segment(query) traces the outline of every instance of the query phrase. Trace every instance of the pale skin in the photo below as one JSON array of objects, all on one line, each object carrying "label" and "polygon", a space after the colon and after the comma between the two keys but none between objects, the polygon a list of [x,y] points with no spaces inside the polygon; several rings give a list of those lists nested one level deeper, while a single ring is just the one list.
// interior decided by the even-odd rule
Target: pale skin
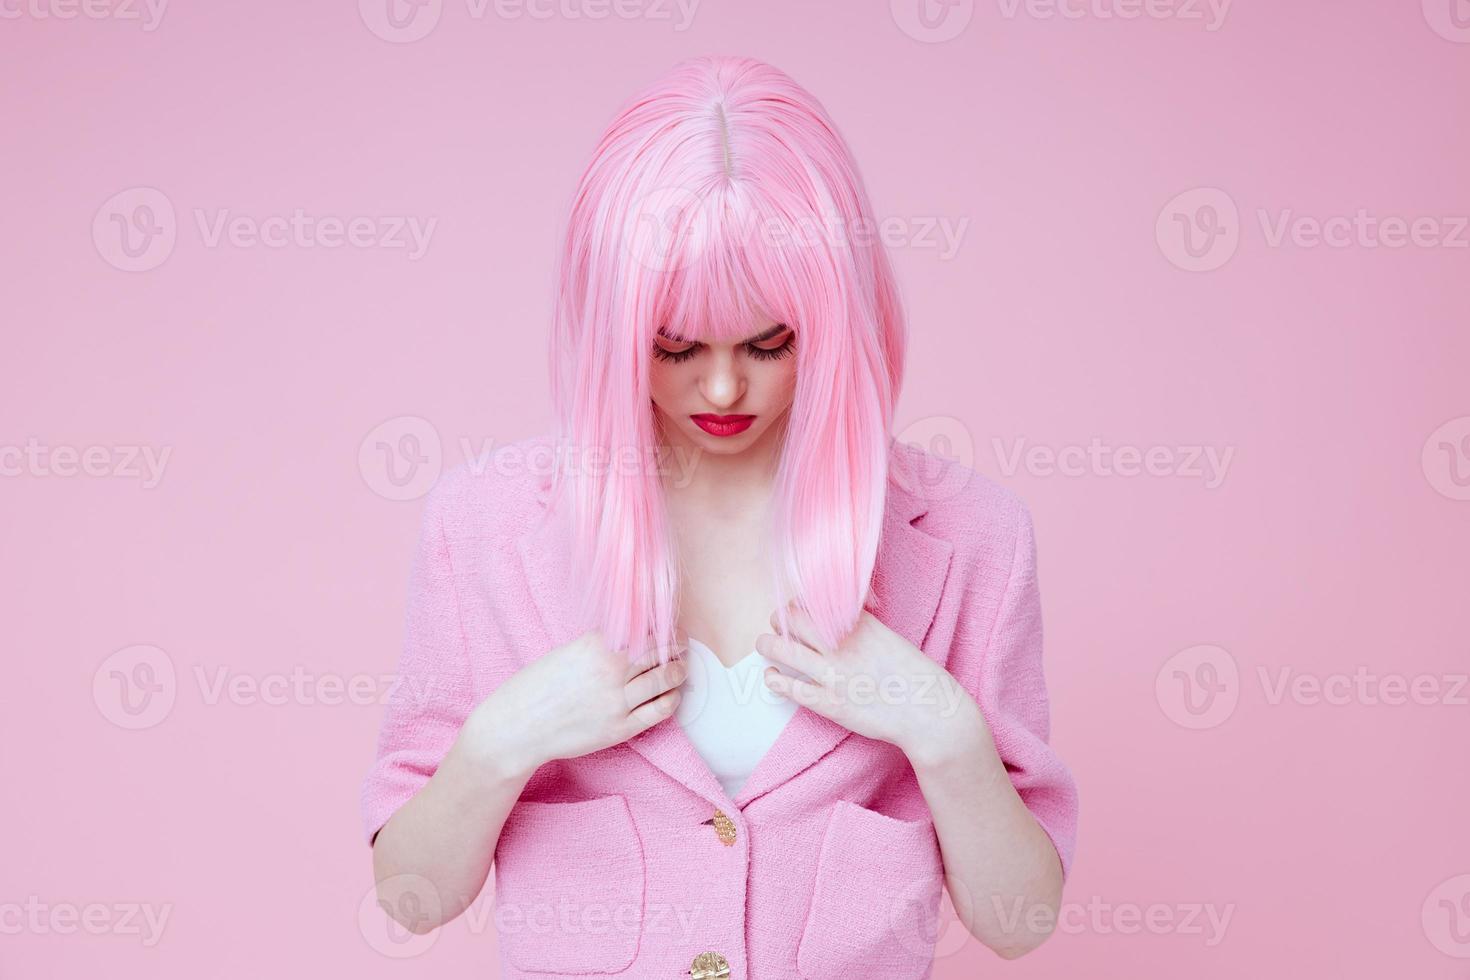
[{"label": "pale skin", "polygon": [[[858,734],[897,745],[909,760],[934,820],[951,900],[970,933],[1001,956],[1014,959],[1041,944],[1056,920],[1063,885],[1059,860],[1050,839],[1015,792],[978,705],[948,671],[867,612],[835,650],[822,647],[805,612],[794,604],[787,610],[791,634],[780,636],[762,552],[774,468],[796,382],[795,331],[769,318],[757,320],[745,341],[688,343],[657,337],[650,367],[652,398],[663,442],[698,459],[686,482],[664,486],[683,568],[678,626],[682,635],[700,637],[728,667],[753,650],[812,679],[807,681],[767,668],[766,686]],[[548,761],[577,757],[624,741],[674,713],[686,673],[682,658],[655,667],[651,656],[633,666],[594,631],[556,649],[512,676],[474,710],[432,779],[381,829],[373,849],[379,901],[405,927],[422,934],[457,917],[479,894],[490,872],[501,827],[533,772]],[[951,697],[873,697],[876,678],[913,680],[903,689],[923,691],[926,678],[946,686]],[[748,429],[732,436],[711,435],[690,418],[701,413],[756,416]],[[1027,914],[1012,918],[1018,899]]]}]

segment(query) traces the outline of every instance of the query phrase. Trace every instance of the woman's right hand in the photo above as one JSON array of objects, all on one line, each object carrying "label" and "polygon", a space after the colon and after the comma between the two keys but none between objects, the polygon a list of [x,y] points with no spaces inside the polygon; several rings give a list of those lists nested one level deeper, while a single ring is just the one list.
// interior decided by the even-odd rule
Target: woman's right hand
[{"label": "woman's right hand", "polygon": [[609,648],[598,631],[591,631],[547,653],[511,676],[472,711],[460,736],[468,753],[506,771],[528,777],[538,766],[556,759],[573,758],[619,744],[675,713],[687,671],[683,655],[657,667],[652,651],[631,665],[625,651]]}]

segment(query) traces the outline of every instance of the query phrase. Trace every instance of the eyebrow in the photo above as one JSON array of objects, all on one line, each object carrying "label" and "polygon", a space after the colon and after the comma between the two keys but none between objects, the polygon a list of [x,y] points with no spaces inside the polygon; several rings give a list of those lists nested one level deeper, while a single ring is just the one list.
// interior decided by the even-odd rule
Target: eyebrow
[{"label": "eyebrow", "polygon": [[772,327],[753,337],[747,339],[744,343],[756,343],[774,338],[787,330],[788,326],[783,323],[778,323]]},{"label": "eyebrow", "polygon": [[[772,327],[739,343],[753,344],[774,338],[789,329],[788,325],[780,322]],[[656,333],[668,340],[675,340],[665,333],[661,326]],[[688,341],[674,341],[678,342],[690,342]]]}]

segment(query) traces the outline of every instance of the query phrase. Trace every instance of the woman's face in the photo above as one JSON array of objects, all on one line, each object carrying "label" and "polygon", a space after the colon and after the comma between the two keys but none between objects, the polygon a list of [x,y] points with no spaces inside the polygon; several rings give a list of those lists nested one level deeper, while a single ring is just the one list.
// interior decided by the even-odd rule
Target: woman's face
[{"label": "woman's face", "polygon": [[793,403],[796,381],[795,330],[767,319],[753,324],[750,334],[742,341],[732,343],[678,342],[659,333],[654,344],[650,374],[652,399],[666,432],[678,433],[678,439],[713,453],[736,454],[755,444]]}]

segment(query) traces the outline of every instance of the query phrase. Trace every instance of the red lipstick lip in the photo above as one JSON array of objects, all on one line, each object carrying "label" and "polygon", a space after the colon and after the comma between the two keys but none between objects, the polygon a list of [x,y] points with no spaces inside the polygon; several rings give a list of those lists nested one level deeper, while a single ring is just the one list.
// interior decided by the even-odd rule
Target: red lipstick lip
[{"label": "red lipstick lip", "polygon": [[756,416],[752,415],[720,415],[709,413],[704,413],[689,416],[701,429],[713,435],[720,436],[733,436],[748,429]]}]

